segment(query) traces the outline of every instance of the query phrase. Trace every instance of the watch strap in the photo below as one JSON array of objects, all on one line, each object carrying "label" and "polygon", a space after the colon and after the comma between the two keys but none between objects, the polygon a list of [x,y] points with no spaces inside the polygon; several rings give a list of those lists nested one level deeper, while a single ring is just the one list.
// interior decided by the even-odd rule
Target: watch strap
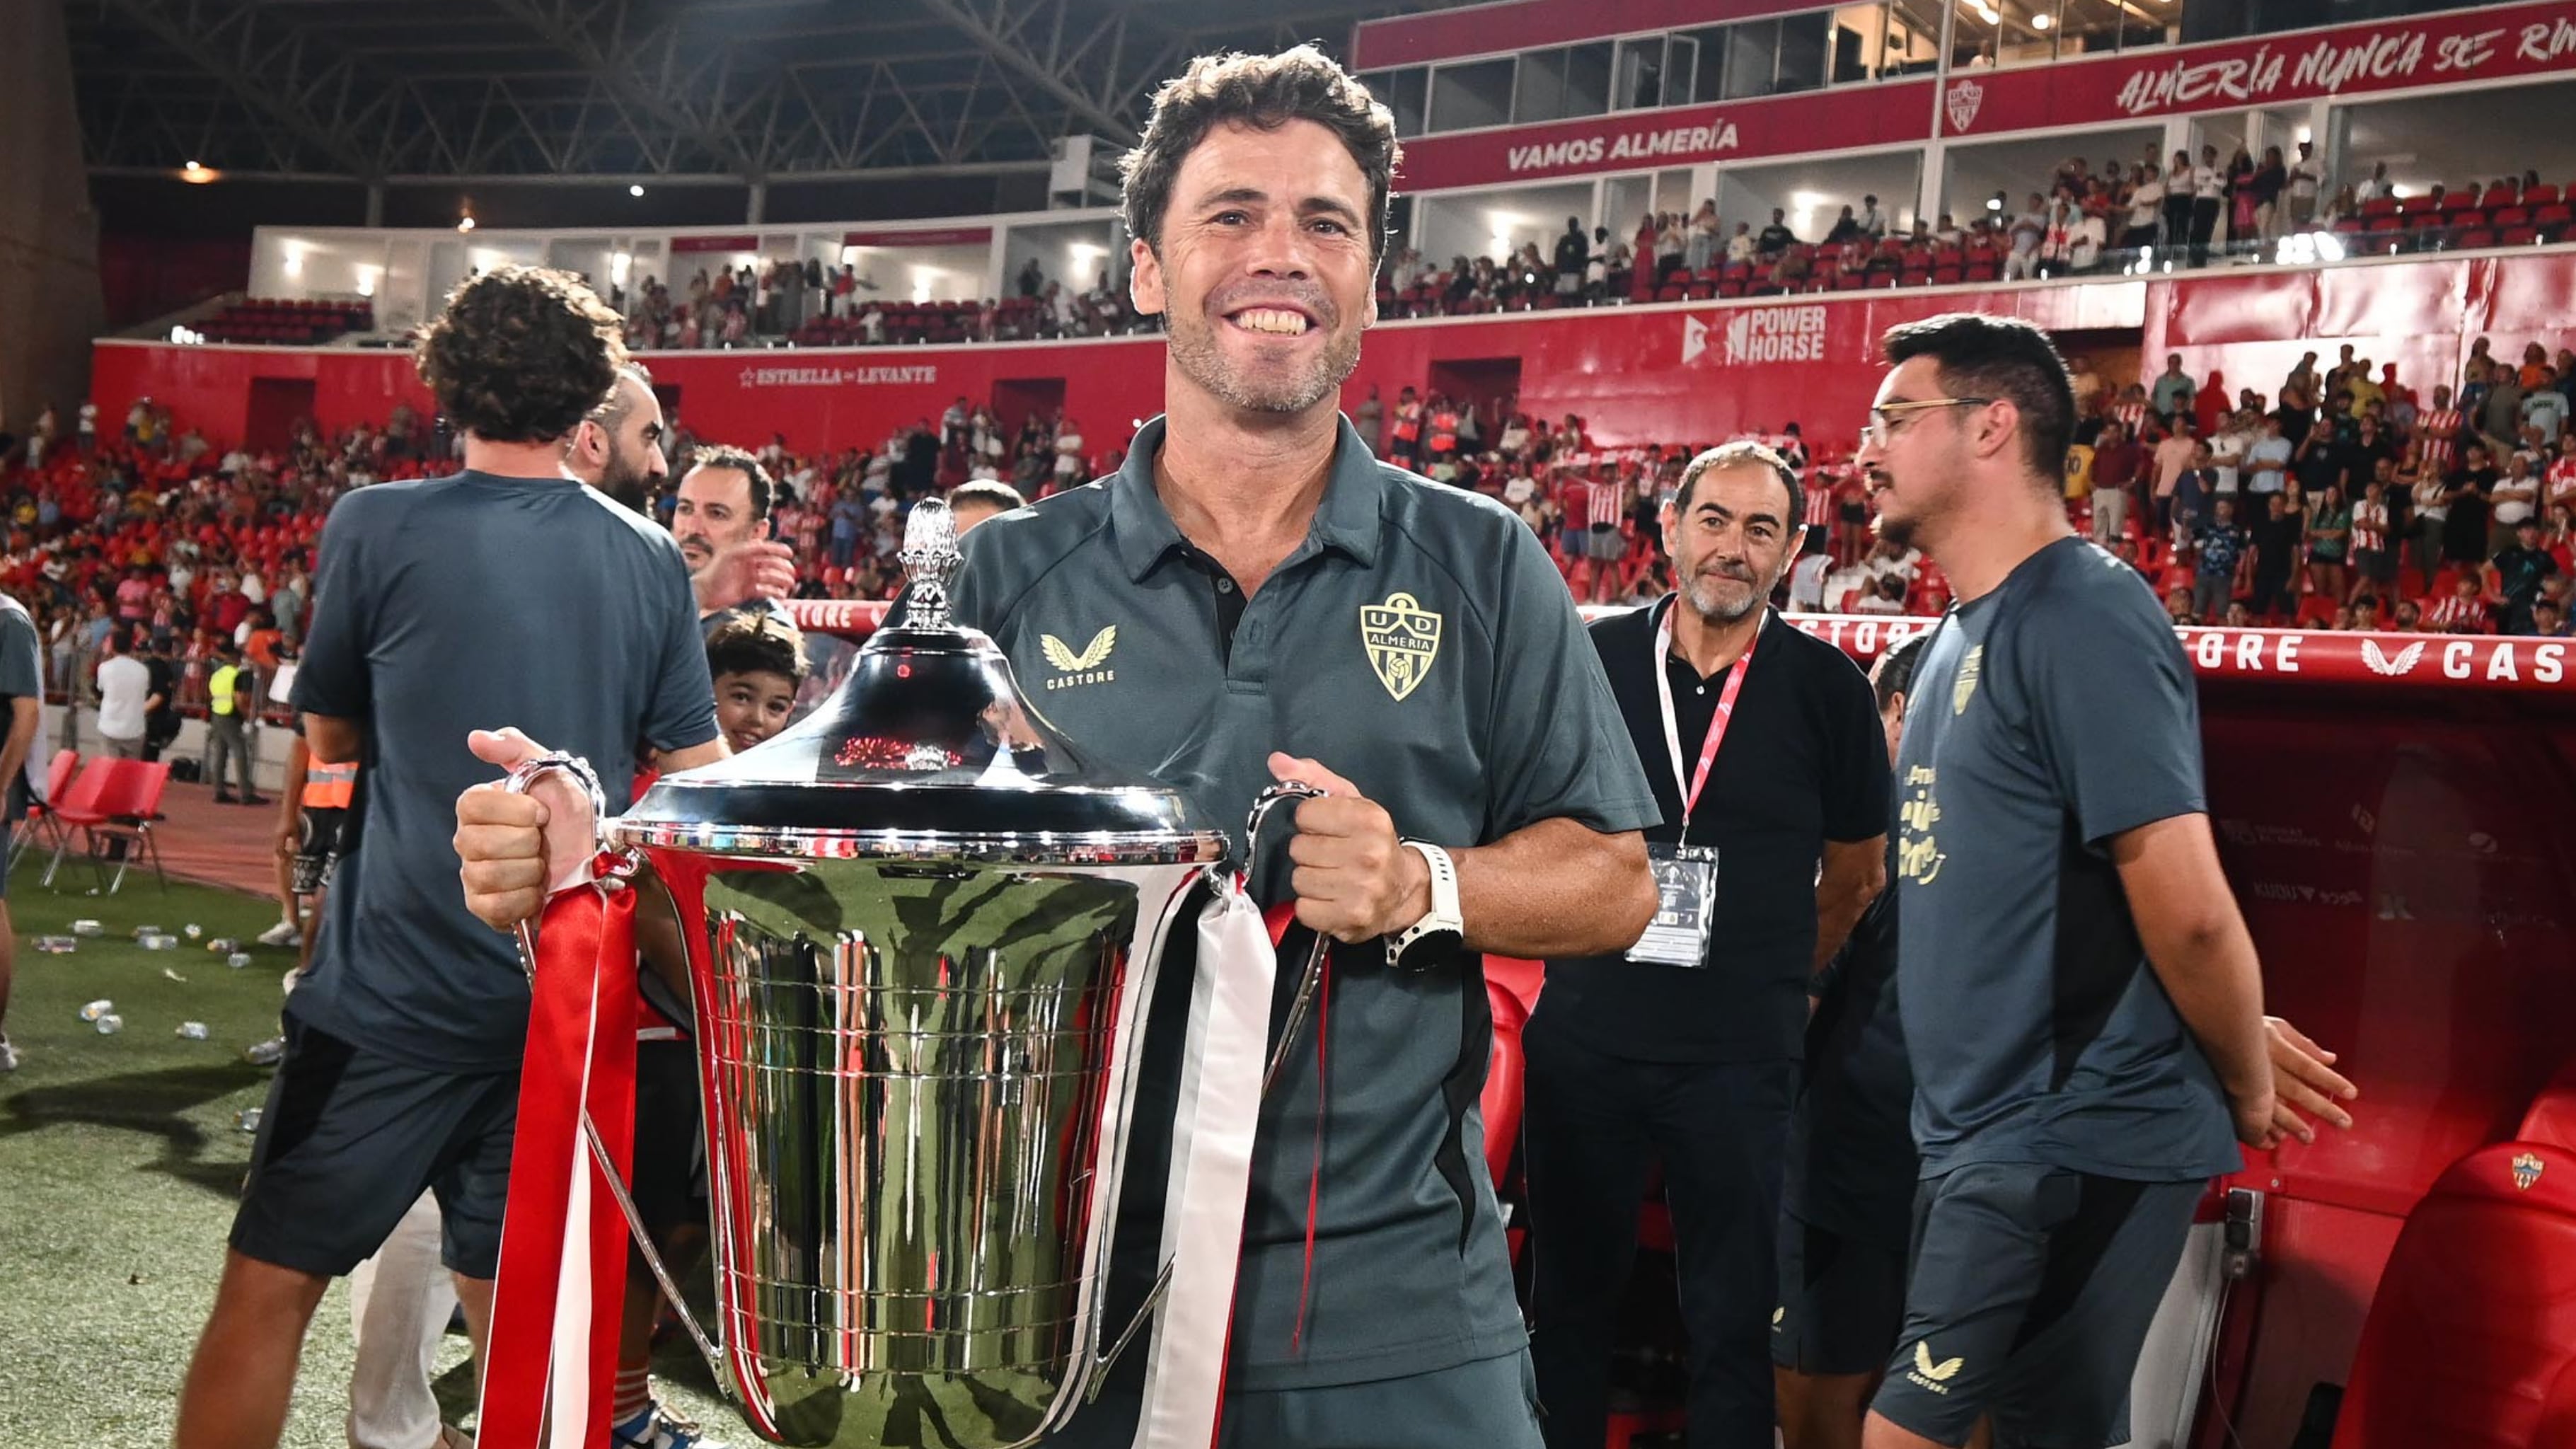
[{"label": "watch strap", "polygon": [[1430,873],[1430,911],[1403,932],[1388,939],[1388,959],[1390,967],[1400,964],[1408,949],[1429,937],[1446,933],[1453,945],[1463,941],[1463,929],[1455,864],[1446,849],[1427,842],[1405,838],[1400,844],[1422,856]]}]

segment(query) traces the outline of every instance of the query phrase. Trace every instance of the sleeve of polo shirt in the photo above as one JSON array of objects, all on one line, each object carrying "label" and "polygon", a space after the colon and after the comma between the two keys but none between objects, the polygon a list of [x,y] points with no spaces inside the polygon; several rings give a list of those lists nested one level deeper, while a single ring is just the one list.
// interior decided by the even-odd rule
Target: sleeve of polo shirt
[{"label": "sleeve of polo shirt", "polygon": [[657,676],[641,732],[644,741],[657,751],[674,751],[704,744],[717,737],[713,686],[694,596],[685,565],[675,546],[663,540],[655,555],[663,563],[659,610],[663,627]]},{"label": "sleeve of polo shirt", "polygon": [[1490,702],[1485,766],[1494,791],[1484,844],[1543,820],[1568,817],[1604,834],[1643,830],[1662,818],[1592,644],[1567,588],[1532,533],[1515,526],[1506,551],[1494,624],[1495,696]]},{"label": "sleeve of polo shirt", "polygon": [[1824,736],[1826,743],[1823,820],[1826,839],[1844,844],[1866,841],[1885,834],[1889,828],[1891,780],[1884,731],[1869,680],[1847,659],[1835,659],[1825,694]]},{"label": "sleeve of polo shirt", "polygon": [[312,615],[290,700],[295,711],[341,719],[362,720],[370,715],[372,694],[368,662],[370,622],[374,613],[374,581],[382,572],[369,566],[371,539],[385,510],[383,498],[361,490],[338,499],[319,541],[320,566],[316,574]]},{"label": "sleeve of polo shirt", "polygon": [[2149,823],[2206,811],[2196,694],[2187,659],[2163,612],[2143,584],[2132,579],[2087,580],[2092,597],[2042,597],[2018,621],[2016,651],[2032,717],[2031,731],[2043,765],[2088,847]]}]

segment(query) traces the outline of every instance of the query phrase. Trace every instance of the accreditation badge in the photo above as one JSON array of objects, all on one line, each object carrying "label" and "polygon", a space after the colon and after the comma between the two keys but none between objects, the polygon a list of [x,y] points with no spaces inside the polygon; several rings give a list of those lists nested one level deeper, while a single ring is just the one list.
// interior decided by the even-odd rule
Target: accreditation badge
[{"label": "accreditation badge", "polygon": [[1652,921],[1626,957],[1633,962],[1701,969],[1707,965],[1713,925],[1718,857],[1716,848],[1648,843],[1650,865],[1658,890],[1658,906]]}]

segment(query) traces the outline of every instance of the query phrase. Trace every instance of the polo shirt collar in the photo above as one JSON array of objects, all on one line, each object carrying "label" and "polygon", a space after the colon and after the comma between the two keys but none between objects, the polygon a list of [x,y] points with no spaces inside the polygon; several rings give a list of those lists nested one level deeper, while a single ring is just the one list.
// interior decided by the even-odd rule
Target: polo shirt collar
[{"label": "polo shirt collar", "polygon": [[[1347,418],[1340,417],[1332,470],[1305,543],[1288,558],[1292,563],[1324,548],[1336,549],[1363,567],[1374,567],[1381,541],[1381,511],[1386,485],[1378,463]],[[1142,581],[1168,556],[1189,546],[1160,500],[1154,481],[1154,463],[1163,442],[1167,420],[1159,415],[1139,429],[1120,470],[1109,481],[1113,544],[1131,581]]]}]

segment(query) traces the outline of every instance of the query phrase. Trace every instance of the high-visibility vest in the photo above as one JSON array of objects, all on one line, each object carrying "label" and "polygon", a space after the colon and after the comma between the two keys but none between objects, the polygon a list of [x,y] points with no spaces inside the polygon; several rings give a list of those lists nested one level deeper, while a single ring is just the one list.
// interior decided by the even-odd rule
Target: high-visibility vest
[{"label": "high-visibility vest", "polygon": [[353,802],[358,766],[354,763],[330,765],[314,762],[309,764],[300,802],[305,809],[326,808],[348,808]]},{"label": "high-visibility vest", "polygon": [[210,712],[217,716],[229,716],[236,712],[235,695],[238,677],[242,672],[239,666],[227,664],[216,669],[210,678]]}]

